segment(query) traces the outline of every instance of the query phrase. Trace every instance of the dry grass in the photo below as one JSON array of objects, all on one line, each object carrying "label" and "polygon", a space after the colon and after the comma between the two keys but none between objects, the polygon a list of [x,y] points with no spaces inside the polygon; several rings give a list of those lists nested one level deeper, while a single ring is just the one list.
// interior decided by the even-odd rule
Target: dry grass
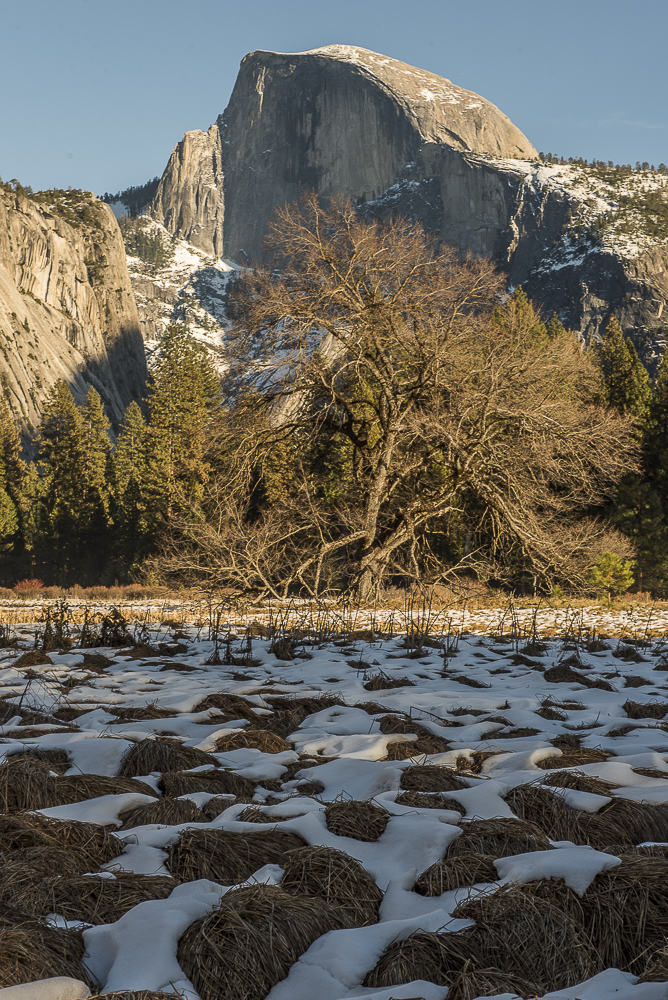
[{"label": "dry grass", "polygon": [[126,991],[98,994],[90,997],[89,1000],[183,1000],[183,994],[179,993],[170,993],[158,992],[147,990],[141,990],[139,991]]},{"label": "dry grass", "polygon": [[179,771],[216,763],[206,752],[192,747],[183,746],[179,742],[165,738],[148,738],[130,747],[123,756],[121,762],[120,775],[130,777],[158,772]]},{"label": "dry grass", "polygon": [[609,797],[614,790],[620,786],[598,777],[593,777],[581,772],[565,771],[557,771],[543,779],[543,784],[552,787],[566,788]]},{"label": "dry grass", "polygon": [[0,898],[3,903],[36,917],[43,917],[50,913],[57,913],[69,920],[81,920],[95,924],[111,923],[117,920],[135,905],[146,900],[167,898],[177,883],[173,878],[118,872],[114,878],[92,875],[53,874],[52,859],[48,854],[27,861],[23,858],[5,861],[0,882]]},{"label": "dry grass", "polygon": [[272,731],[263,729],[248,729],[219,736],[215,742],[216,752],[222,753],[243,748],[255,748],[267,753],[279,753],[294,750],[293,745]]},{"label": "dry grass", "polygon": [[476,920],[476,926],[464,932],[475,944],[475,965],[485,968],[492,967],[536,982],[542,987],[541,992],[564,989],[584,981],[605,968],[582,925],[574,914],[578,914],[577,897],[563,885],[556,882],[547,881],[526,886],[504,886],[489,894],[478,895],[465,901],[453,911],[453,917]]},{"label": "dry grass", "polygon": [[278,864],[284,867],[288,852],[304,846],[304,841],[297,834],[276,830],[245,834],[216,830],[191,828],[184,831],[171,849],[167,866],[173,877],[183,881],[206,878],[224,885],[235,885],[247,879],[260,868],[267,864]]},{"label": "dry grass", "polygon": [[203,791],[215,795],[232,795],[243,801],[250,801],[254,795],[255,789],[254,783],[230,770],[222,768],[214,768],[200,772],[178,771],[169,771],[162,774],[159,783],[165,794],[176,797]]},{"label": "dry grass", "polygon": [[643,972],[640,976],[640,982],[659,982],[664,983],[668,982],[668,946],[664,945],[652,954]]},{"label": "dry grass", "polygon": [[629,718],[636,720],[649,719],[660,720],[664,718],[668,712],[668,703],[664,702],[639,703],[627,700],[622,707]]},{"label": "dry grass", "polygon": [[401,789],[422,792],[447,792],[461,790],[469,787],[451,768],[435,765],[416,765],[403,769],[401,777]]},{"label": "dry grass", "polygon": [[540,759],[539,767],[546,770],[579,767],[589,764],[602,762],[610,758],[612,754],[597,748],[591,748],[576,746],[564,746],[558,747],[562,755]]},{"label": "dry grass", "polygon": [[466,808],[454,798],[446,796],[440,793],[429,793],[414,791],[405,791],[398,794],[395,801],[399,804],[415,808],[444,809],[454,810],[460,812],[463,816],[466,812]]},{"label": "dry grass", "polygon": [[63,976],[90,982],[82,964],[84,946],[81,933],[51,928],[36,919],[4,906],[0,917],[0,987],[10,987],[54,977]]},{"label": "dry grass", "polygon": [[294,895],[316,896],[345,911],[354,926],[364,926],[378,922],[378,910],[382,897],[382,893],[360,863],[343,852],[328,847],[306,847],[288,854],[281,886],[284,891]]},{"label": "dry grass", "polygon": [[376,841],[383,833],[387,825],[389,818],[387,811],[371,802],[364,800],[348,800],[331,803],[326,806],[325,815],[328,830],[335,835],[367,842]]},{"label": "dry grass", "polygon": [[483,854],[474,853],[461,855],[437,862],[420,874],[413,887],[413,891],[428,897],[439,896],[444,892],[481,883],[493,882],[498,880],[498,874],[494,865],[494,858]]},{"label": "dry grass", "polygon": [[474,968],[470,962],[453,979],[447,994],[449,1000],[475,1000],[479,997],[492,996],[504,993],[509,993],[524,998],[535,998],[541,990],[536,984],[511,973],[505,973],[493,968],[488,969]]},{"label": "dry grass", "polygon": [[[254,724],[257,728],[261,728],[265,717],[257,714],[249,702],[240,696],[224,693],[214,693],[207,696],[194,707],[193,712],[203,712],[215,708],[222,712],[224,721],[231,721],[239,719],[245,719]],[[208,724],[212,720],[206,720]]]},{"label": "dry grass", "polygon": [[[440,985],[449,985],[462,970],[476,960],[475,946],[469,937],[463,934],[443,934],[418,932],[399,942],[393,943],[384,951],[374,969],[369,972],[364,981],[364,986],[379,989],[387,988],[416,980],[425,980]],[[536,990],[533,996],[542,991]]]},{"label": "dry grass", "polygon": [[447,859],[476,853],[496,858],[507,857],[536,851],[552,849],[548,839],[536,824],[522,819],[499,819],[472,821],[465,826],[462,833],[448,846]]},{"label": "dry grass", "polygon": [[318,937],[331,930],[351,926],[346,913],[315,897],[293,896],[274,886],[258,885],[230,892],[222,900],[218,910],[191,925],[179,941],[177,956],[182,968],[203,1000],[220,1000],[221,995],[236,1000],[262,1000],[276,984],[286,977],[290,968]]},{"label": "dry grass", "polygon": [[[668,804],[655,805],[639,803],[621,798],[616,798],[593,814],[573,809],[567,805],[559,791],[553,792],[544,787],[526,783],[511,790],[506,797],[506,801],[519,818],[534,821],[552,840],[570,840],[577,844],[589,845],[600,850],[608,850],[612,844],[626,849],[644,841],[668,841]],[[579,776],[575,781],[582,791],[591,791],[602,786],[598,780],[587,780],[586,776]],[[607,790],[594,792],[605,795]]]},{"label": "dry grass", "polygon": [[[577,670],[573,670],[568,661],[562,661],[562,662],[546,670],[543,675],[546,682],[553,683],[576,683],[588,688],[596,688],[609,691],[615,691],[609,682],[599,677],[591,678]],[[572,657],[568,659],[576,663],[578,662]]]},{"label": "dry grass", "polygon": [[668,860],[664,858],[646,857],[627,857],[617,867],[597,875],[583,897],[582,902],[588,934],[601,955],[603,969],[611,966],[640,976],[645,970],[648,954],[663,947],[668,937]]},{"label": "dry grass", "polygon": [[33,753],[22,753],[13,756],[0,766],[0,810],[6,813],[28,810],[38,810],[60,805],[70,804],[103,795],[133,792],[157,796],[154,790],[145,783],[122,777],[109,777],[92,774],[61,776],[52,773],[52,764]]},{"label": "dry grass", "polygon": [[34,857],[43,856],[48,852],[53,852],[54,860],[52,871],[59,871],[58,862],[65,853],[70,859],[70,865],[76,865],[79,872],[95,870],[122,853],[125,844],[106,829],[98,825],[81,822],[55,820],[32,814],[16,814],[12,815],[0,815],[0,854],[17,851],[34,852]]},{"label": "dry grass", "polygon": [[118,815],[122,823],[121,829],[125,830],[151,824],[157,824],[170,826],[193,822],[208,822],[207,818],[193,801],[179,798],[165,797],[151,804],[124,812]]}]

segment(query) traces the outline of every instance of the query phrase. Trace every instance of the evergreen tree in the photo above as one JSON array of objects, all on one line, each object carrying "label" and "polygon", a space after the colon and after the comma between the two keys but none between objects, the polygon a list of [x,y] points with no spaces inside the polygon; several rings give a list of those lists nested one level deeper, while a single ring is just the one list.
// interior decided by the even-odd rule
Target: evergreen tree
[{"label": "evergreen tree", "polygon": [[210,409],[220,395],[220,381],[203,348],[188,336],[183,326],[172,323],[165,333],[161,342],[158,360],[151,377],[145,484],[145,493],[153,518],[156,533],[168,522],[176,504],[185,509],[198,504],[208,473],[208,467],[204,457],[205,445],[205,429]]},{"label": "evergreen tree", "polygon": [[147,426],[137,402],[132,401],[126,410],[116,443],[112,463],[113,501],[113,518],[115,525],[115,557],[123,573],[137,564],[150,547],[150,528],[153,519],[147,515],[148,501],[146,485],[146,472]]},{"label": "evergreen tree", "polygon": [[19,507],[21,502],[23,481],[25,476],[25,465],[19,457],[20,441],[17,427],[6,402],[3,398],[0,402],[0,553],[6,555],[14,550],[19,543],[18,535],[20,526]]},{"label": "evergreen tree", "polygon": [[629,414],[637,418],[641,423],[647,419],[652,396],[651,384],[647,371],[639,358],[630,338],[625,338],[617,320],[612,316],[609,321],[598,349],[604,384],[604,401],[607,406],[617,409],[623,414]]},{"label": "evergreen tree", "polygon": [[106,465],[110,444],[107,434],[109,425],[98,393],[91,387],[84,406],[79,410],[66,383],[62,380],[55,384],[45,403],[38,442],[38,461],[42,479],[38,485],[31,480],[29,489],[34,492],[37,509],[33,513],[33,547],[38,567],[45,576],[63,585],[98,582],[108,557],[109,529]]}]

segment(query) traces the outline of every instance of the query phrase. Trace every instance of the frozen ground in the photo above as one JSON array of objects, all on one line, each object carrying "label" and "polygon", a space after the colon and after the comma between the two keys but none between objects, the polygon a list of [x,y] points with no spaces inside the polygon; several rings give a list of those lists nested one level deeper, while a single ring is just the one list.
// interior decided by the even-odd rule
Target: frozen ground
[{"label": "frozen ground", "polygon": [[[70,763],[65,775],[118,775],[124,754],[136,744],[167,737],[208,754],[211,767],[245,777],[254,785],[255,823],[239,819],[249,801],[233,801],[210,821],[167,826],[153,823],[120,830],[119,814],[155,802],[161,774],[140,775],[148,791],[107,794],[42,810],[48,817],[114,826],[126,847],[103,868],[107,872],[169,875],[169,850],[189,827],[246,834],[274,829],[297,834],[308,844],[333,847],[358,860],[383,893],[378,923],[329,933],[317,939],[269,994],[271,1000],[332,1000],[410,998],[444,1000],[448,988],[418,979],[381,989],[362,985],[386,947],[418,931],[458,931],[472,921],[451,916],[462,898],[506,884],[560,878],[581,897],[597,875],[620,864],[614,853],[560,840],[551,849],[496,860],[497,881],[427,897],[414,890],[416,876],[440,860],[470,822],[515,816],[506,798],[517,788],[561,773],[604,780],[603,794],[543,784],[578,814],[598,815],[618,799],[657,806],[668,802],[668,647],[658,637],[668,624],[661,617],[580,614],[573,628],[573,613],[545,612],[537,631],[567,633],[561,638],[532,638],[532,613],[444,613],[425,640],[397,614],[383,633],[371,631],[362,613],[336,636],[316,627],[293,630],[283,644],[273,644],[260,625],[222,624],[217,645],[196,625],[144,625],[141,645],[90,649],[110,661],[90,667],[81,648],[48,652],[49,664],[28,666],[17,663],[38,627],[23,626],[19,649],[4,649],[0,663],[0,697],[18,707],[0,727],[2,761],[29,748],[66,750]],[[231,886],[199,878],[176,886],[168,898],[140,903],[115,922],[85,927],[86,963],[102,990],[179,990],[190,999],[198,996],[176,958],[177,941],[190,924],[215,909]],[[640,982],[628,972],[609,970],[582,984],[548,995],[569,1000],[666,1000],[666,983]],[[327,805],[348,800],[370,801],[387,812],[385,829],[375,841],[338,835],[328,828]],[[427,791],[427,805],[406,804],[406,771],[418,763],[455,771],[462,781],[451,802]],[[305,705],[315,708],[287,736],[290,748],[271,753],[235,738],[271,726],[288,704]],[[245,712],[201,705],[219,694],[236,695]],[[249,880],[280,885],[282,867],[269,863]],[[199,791],[183,795],[203,809],[215,795]],[[595,626],[600,635],[625,633],[630,641],[592,639]],[[50,922],[65,923],[57,912]]]}]

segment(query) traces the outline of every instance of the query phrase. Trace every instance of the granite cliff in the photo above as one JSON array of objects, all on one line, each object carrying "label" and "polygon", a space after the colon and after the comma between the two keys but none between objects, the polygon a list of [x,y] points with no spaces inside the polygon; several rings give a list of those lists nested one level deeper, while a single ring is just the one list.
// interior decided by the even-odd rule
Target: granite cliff
[{"label": "granite cliff", "polygon": [[[650,360],[662,351],[662,315],[668,299],[668,228],[663,236],[626,206],[624,239],[618,239],[620,184],[575,166],[542,165],[532,144],[499,109],[481,97],[435,75],[360,48],[334,45],[304,53],[287,54],[259,51],[245,56],[228,107],[208,132],[188,132],[173,152],[149,211],[167,230],[212,256],[231,258],[241,264],[260,254],[266,225],[276,207],[296,198],[303,189],[313,189],[325,197],[340,192],[353,198],[362,211],[381,218],[397,211],[419,219],[442,239],[472,253],[491,255],[507,271],[510,285],[522,283],[531,296],[589,340],[613,310]],[[639,185],[666,193],[666,177],[654,174]]]},{"label": "granite cliff", "polygon": [[112,209],[89,194],[79,191],[47,191],[28,196],[23,190],[0,186],[0,377],[4,393],[23,432],[29,437],[39,424],[42,402],[55,380],[66,379],[78,403],[83,401],[90,385],[99,391],[111,420],[117,424],[129,402],[144,395],[147,370],[136,305],[128,275],[124,247]]}]

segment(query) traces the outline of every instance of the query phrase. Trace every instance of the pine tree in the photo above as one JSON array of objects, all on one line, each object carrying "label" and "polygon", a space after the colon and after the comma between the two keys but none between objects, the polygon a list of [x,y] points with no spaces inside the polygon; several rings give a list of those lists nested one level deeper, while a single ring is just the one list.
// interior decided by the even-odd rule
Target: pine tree
[{"label": "pine tree", "polygon": [[18,536],[20,525],[19,508],[22,486],[25,473],[25,465],[19,457],[20,440],[17,428],[5,399],[3,398],[0,402],[0,552],[6,555],[15,549],[19,541]]},{"label": "pine tree", "polygon": [[45,403],[38,441],[38,460],[41,476],[37,500],[38,507],[33,516],[34,533],[33,542],[36,559],[43,574],[63,585],[98,582],[108,557],[109,529],[106,465],[110,444],[107,434],[109,425],[98,393],[92,387],[83,406],[79,411],[67,383],[61,380],[55,384]]},{"label": "pine tree", "polygon": [[641,423],[647,419],[652,396],[651,385],[648,373],[639,358],[630,338],[625,338],[617,320],[612,316],[609,321],[598,349],[603,376],[605,405],[617,409],[622,413],[634,416]]},{"label": "pine tree", "polygon": [[123,574],[137,564],[150,548],[150,534],[153,518],[147,515],[148,503],[146,474],[147,426],[137,402],[132,401],[126,410],[116,443],[112,461],[113,501],[113,518],[115,525],[115,558]]},{"label": "pine tree", "polygon": [[189,337],[182,325],[172,324],[165,333],[161,342],[158,360],[151,377],[151,391],[148,398],[149,418],[147,441],[146,491],[154,517],[155,530],[168,523],[175,506],[185,509],[198,503],[209,469],[204,458],[206,425],[209,411],[220,394],[220,381],[203,348]]}]

